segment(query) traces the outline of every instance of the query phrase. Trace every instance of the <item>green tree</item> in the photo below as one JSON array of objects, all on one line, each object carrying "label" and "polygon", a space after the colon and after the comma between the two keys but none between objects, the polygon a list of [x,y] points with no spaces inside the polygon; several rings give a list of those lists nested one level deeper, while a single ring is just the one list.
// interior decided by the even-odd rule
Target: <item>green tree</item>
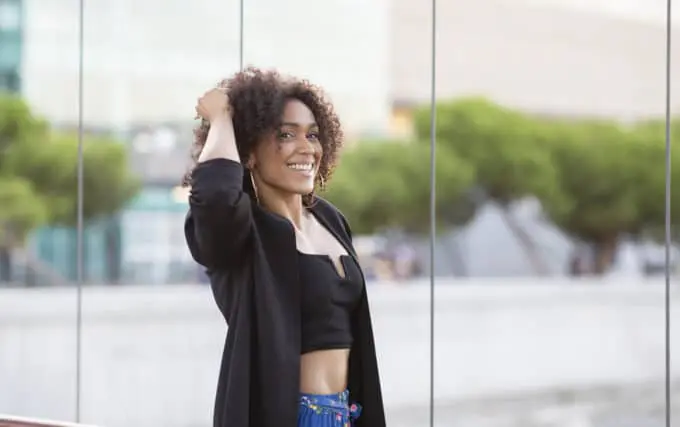
[{"label": "green tree", "polygon": [[[476,183],[490,201],[495,202],[500,208],[507,226],[523,247],[536,272],[540,274],[547,273],[547,267],[538,248],[532,238],[515,219],[510,208],[513,202],[529,196],[539,196],[552,199],[560,197],[557,187],[557,177],[553,167],[550,152],[541,146],[541,134],[537,132],[537,121],[512,109],[506,108],[481,98],[465,98],[438,104],[436,134],[438,146],[449,148],[474,167]],[[416,112],[416,131],[421,141],[429,139],[430,129],[430,108],[423,108]]]},{"label": "green tree", "polygon": [[3,165],[6,161],[8,152],[17,146],[29,143],[37,137],[44,136],[47,129],[46,123],[32,114],[27,104],[20,98],[16,96],[7,95],[0,92],[0,134],[0,171],[3,171]]},{"label": "green tree", "polygon": [[641,190],[650,191],[640,184],[642,173],[649,170],[649,160],[656,156],[645,149],[640,140],[613,122],[591,120],[572,123],[553,123],[546,126],[546,142],[553,155],[553,162],[558,173],[561,198],[543,198],[542,203],[548,217],[566,233],[584,242],[591,244],[594,249],[593,265],[596,273],[602,274],[610,267],[622,236],[640,228],[641,208]]},{"label": "green tree", "polygon": [[[631,129],[632,139],[635,143],[633,156],[637,160],[635,164],[637,177],[636,185],[639,210],[638,222],[629,232],[635,237],[650,237],[663,242],[666,211],[666,169],[665,122],[661,120],[641,122]],[[671,208],[671,224],[673,228],[680,225],[680,167],[680,133],[680,123],[676,120],[673,124],[671,136],[671,192],[670,196]],[[673,236],[676,241],[678,236]]]},{"label": "green tree", "polygon": [[0,177],[0,230],[0,241],[3,247],[22,245],[28,232],[47,221],[47,212],[37,193],[28,181],[20,178],[12,177]]},{"label": "green tree", "polygon": [[[10,250],[22,247],[27,236],[39,226],[49,224],[74,225],[77,219],[78,171],[78,140],[75,134],[51,132],[43,120],[35,117],[25,103],[17,97],[0,96],[0,183],[3,187],[0,192],[0,267],[7,276],[8,260]],[[83,214],[86,221],[111,214],[122,208],[136,193],[139,185],[129,169],[125,146],[110,139],[87,136],[84,141],[83,160]]]},{"label": "green tree", "polygon": [[0,254],[0,264],[6,264],[7,248],[16,245],[21,245],[30,231],[45,222],[47,217],[46,209],[39,196],[32,182],[14,174],[12,162],[13,154],[27,146],[35,139],[40,139],[45,135],[46,127],[43,122],[34,117],[25,103],[20,98],[11,96],[0,96]]},{"label": "green tree", "polygon": [[[327,190],[326,197],[340,208],[351,222],[357,233],[372,233],[388,228],[398,228],[411,232],[423,232],[429,228],[430,172],[430,154],[427,145],[413,143],[389,141],[364,141],[344,153],[342,161]],[[439,152],[436,160],[437,200],[438,218],[441,226],[463,223],[471,218],[473,214],[463,201],[465,193],[472,183],[473,173],[472,168],[448,150]]]}]

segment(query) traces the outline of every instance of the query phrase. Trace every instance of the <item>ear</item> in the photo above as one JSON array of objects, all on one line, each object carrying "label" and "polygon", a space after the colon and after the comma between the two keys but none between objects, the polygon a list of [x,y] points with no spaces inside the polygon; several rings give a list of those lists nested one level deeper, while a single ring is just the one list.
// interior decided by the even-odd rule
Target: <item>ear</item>
[{"label": "ear", "polygon": [[255,157],[253,153],[251,153],[248,158],[245,165],[247,169],[252,170],[254,169],[255,165]]}]

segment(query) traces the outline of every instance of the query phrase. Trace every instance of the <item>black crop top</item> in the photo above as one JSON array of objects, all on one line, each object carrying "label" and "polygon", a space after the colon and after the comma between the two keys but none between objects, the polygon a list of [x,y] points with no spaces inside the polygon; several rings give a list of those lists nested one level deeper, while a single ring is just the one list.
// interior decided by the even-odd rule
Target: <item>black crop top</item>
[{"label": "black crop top", "polygon": [[359,267],[351,256],[345,255],[340,257],[345,273],[345,278],[340,276],[336,267],[330,257],[326,255],[309,254],[299,253],[300,276],[301,286],[301,327],[301,354],[317,350],[351,348],[353,341],[351,324],[352,316],[360,301],[362,293],[362,277]]}]

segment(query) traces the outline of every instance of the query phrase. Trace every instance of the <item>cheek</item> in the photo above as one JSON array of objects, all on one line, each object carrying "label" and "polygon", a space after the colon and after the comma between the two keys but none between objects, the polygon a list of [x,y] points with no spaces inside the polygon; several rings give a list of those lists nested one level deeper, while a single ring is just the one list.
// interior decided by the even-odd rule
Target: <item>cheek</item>
[{"label": "cheek", "polygon": [[259,150],[256,161],[261,174],[266,177],[274,178],[281,173],[282,169],[286,162],[287,156],[288,155],[285,148],[285,144],[280,144],[274,143],[267,147],[264,147]]}]

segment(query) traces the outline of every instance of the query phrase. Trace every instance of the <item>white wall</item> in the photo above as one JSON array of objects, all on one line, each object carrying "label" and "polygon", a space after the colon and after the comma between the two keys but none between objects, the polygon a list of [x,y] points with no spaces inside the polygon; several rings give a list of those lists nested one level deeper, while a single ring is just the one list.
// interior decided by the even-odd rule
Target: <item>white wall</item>
[{"label": "white wall", "polygon": [[[239,39],[239,1],[202,0],[191,2],[172,0],[121,0],[113,1],[93,0],[85,4],[84,61],[85,120],[88,124],[100,126],[124,125],[130,122],[191,121],[195,99],[218,80],[238,69]],[[282,71],[306,77],[323,86],[333,98],[349,132],[385,130],[389,118],[387,45],[389,25],[386,0],[366,2],[337,0],[320,2],[301,0],[282,2],[274,0],[246,0],[244,12],[244,48],[246,64],[278,68]],[[71,123],[77,122],[78,60],[78,2],[59,0],[27,0],[26,5],[26,49],[23,70],[24,91],[30,102],[52,121]]]},{"label": "white wall", "polygon": [[[624,389],[628,385],[651,380],[661,388],[664,371],[664,314],[662,280],[641,283],[623,282],[571,282],[560,280],[539,282],[532,279],[492,279],[454,283],[440,278],[436,289],[435,320],[435,396],[438,405],[496,397],[514,398],[537,392],[539,396],[601,386]],[[132,425],[175,427],[209,425],[225,329],[207,287],[189,286],[167,287],[87,288],[83,296],[82,421],[112,427]],[[0,294],[0,412],[67,420],[73,420],[75,385],[76,298],[74,289],[1,290]],[[424,282],[407,286],[376,285],[369,288],[386,405],[390,419],[397,425],[405,407],[420,410],[417,422],[425,425],[429,383],[429,290]],[[672,302],[672,323],[680,321],[677,292]],[[674,351],[673,370],[680,377],[679,353]],[[673,340],[677,344],[678,332],[674,329]]]},{"label": "white wall", "polygon": [[[665,43],[664,0],[625,0],[478,0],[437,2],[437,94],[440,98],[481,95],[510,106],[538,112],[572,116],[589,115],[608,116],[626,120],[642,117],[663,115],[665,103]],[[392,33],[391,41],[394,97],[408,102],[424,102],[430,98],[431,41],[431,8],[416,0],[393,0],[392,14],[395,28],[402,29]],[[672,88],[674,107],[680,98],[680,73],[676,66],[672,74]],[[673,41],[672,59],[680,57],[680,44]],[[680,13],[676,13],[674,35],[680,23]]]},{"label": "white wall", "polygon": [[[612,116],[627,119],[664,113],[664,53],[663,2],[598,0],[597,2],[481,0],[440,2],[438,9],[437,95],[445,97],[479,94],[516,107],[550,113],[574,115],[591,114]],[[391,99],[422,103],[430,97],[430,7],[414,0],[330,1],[297,0],[284,2],[273,0],[246,0],[244,36],[245,63],[278,67],[284,71],[308,77],[328,89],[350,133],[386,130],[389,122]],[[239,24],[239,1],[198,0],[194,2],[145,0],[86,1],[84,66],[85,120],[89,125],[124,126],[131,122],[191,121],[195,98],[214,82],[238,68]],[[50,120],[71,124],[77,120],[78,80],[78,2],[62,0],[26,0],[26,53],[22,72],[25,93],[31,103]],[[674,100],[680,94],[679,73],[673,72]],[[680,44],[674,43],[673,57],[680,55]]]},{"label": "white wall", "polygon": [[[522,0],[524,3],[537,5],[540,4],[548,4],[557,6],[563,9],[574,10],[580,10],[592,13],[597,13],[623,19],[632,22],[652,24],[658,26],[664,25],[666,18],[667,0]],[[680,22],[680,10],[673,8],[671,12],[672,19],[676,22]]]}]

